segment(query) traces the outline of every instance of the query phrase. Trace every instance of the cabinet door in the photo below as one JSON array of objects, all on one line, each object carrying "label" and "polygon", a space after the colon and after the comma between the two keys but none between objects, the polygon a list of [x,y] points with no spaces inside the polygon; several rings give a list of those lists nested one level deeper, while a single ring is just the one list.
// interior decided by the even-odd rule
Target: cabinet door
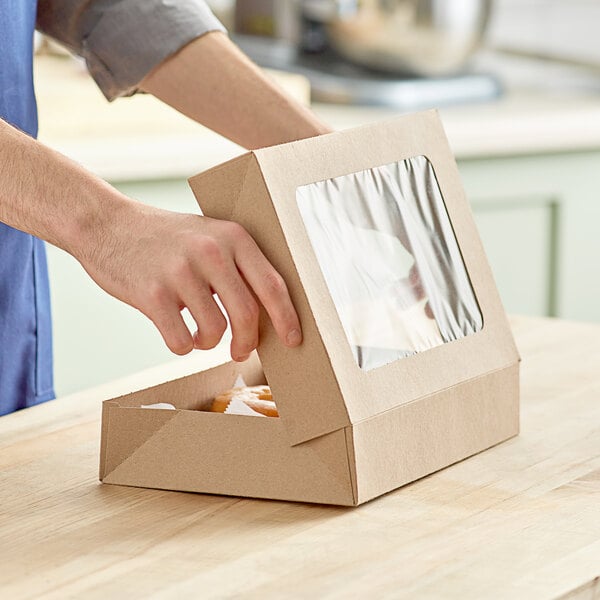
[{"label": "cabinet door", "polygon": [[589,151],[549,155],[463,160],[459,164],[467,195],[474,210],[500,291],[509,312],[556,316],[569,319],[600,322],[600,270],[596,264],[600,255],[600,151]]},{"label": "cabinet door", "polygon": [[555,311],[555,284],[554,275],[556,268],[554,250],[556,246],[555,233],[556,207],[552,200],[523,199],[519,202],[474,202],[473,207],[475,219],[501,296],[507,312],[531,315],[553,315]]}]

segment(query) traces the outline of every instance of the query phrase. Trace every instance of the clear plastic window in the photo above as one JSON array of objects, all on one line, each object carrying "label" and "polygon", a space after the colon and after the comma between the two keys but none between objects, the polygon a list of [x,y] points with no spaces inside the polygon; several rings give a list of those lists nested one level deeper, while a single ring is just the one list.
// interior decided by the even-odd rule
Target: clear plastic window
[{"label": "clear plastic window", "polygon": [[296,193],[297,204],[320,267],[358,365],[368,370],[477,332],[482,328],[482,317],[469,280],[432,166],[425,156],[419,156],[407,160],[299,187]]}]

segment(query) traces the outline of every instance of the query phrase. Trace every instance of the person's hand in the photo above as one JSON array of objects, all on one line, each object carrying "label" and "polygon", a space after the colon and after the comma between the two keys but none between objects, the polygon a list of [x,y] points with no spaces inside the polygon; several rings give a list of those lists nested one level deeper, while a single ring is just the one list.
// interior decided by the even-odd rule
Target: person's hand
[{"label": "person's hand", "polygon": [[[280,339],[290,348],[302,342],[300,324],[283,279],[266,259],[250,235],[238,224],[196,215],[175,213],[131,202],[121,214],[112,215],[97,228],[91,228],[90,238],[75,255],[92,278],[108,293],[138,309],[151,319],[160,332],[170,350],[177,354],[185,354],[194,349],[212,349],[220,340],[226,329],[227,323],[213,296],[218,296],[228,315],[232,330],[231,355],[234,360],[244,361],[258,344],[259,302],[264,306]],[[197,324],[197,332],[192,336],[180,312],[186,306]]]}]

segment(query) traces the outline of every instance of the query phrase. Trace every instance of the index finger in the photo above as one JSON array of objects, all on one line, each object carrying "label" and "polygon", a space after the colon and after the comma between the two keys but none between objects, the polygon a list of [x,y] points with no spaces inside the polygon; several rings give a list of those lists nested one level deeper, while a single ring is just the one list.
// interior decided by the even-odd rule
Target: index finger
[{"label": "index finger", "polygon": [[248,238],[234,255],[237,267],[267,312],[278,336],[287,347],[297,347],[302,341],[302,336],[300,322],[284,280],[266,258],[252,238],[248,235]]}]

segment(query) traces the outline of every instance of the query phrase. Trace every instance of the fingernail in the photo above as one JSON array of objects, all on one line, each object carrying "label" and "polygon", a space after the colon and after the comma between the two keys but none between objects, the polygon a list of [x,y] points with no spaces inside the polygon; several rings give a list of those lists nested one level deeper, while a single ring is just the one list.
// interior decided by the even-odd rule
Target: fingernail
[{"label": "fingernail", "polygon": [[250,355],[248,353],[247,355],[239,356],[233,360],[237,361],[235,362],[242,362],[247,361]]},{"label": "fingernail", "polygon": [[300,344],[302,340],[302,336],[299,330],[297,329],[292,329],[288,334],[286,340],[286,344],[289,346],[296,346]]}]

